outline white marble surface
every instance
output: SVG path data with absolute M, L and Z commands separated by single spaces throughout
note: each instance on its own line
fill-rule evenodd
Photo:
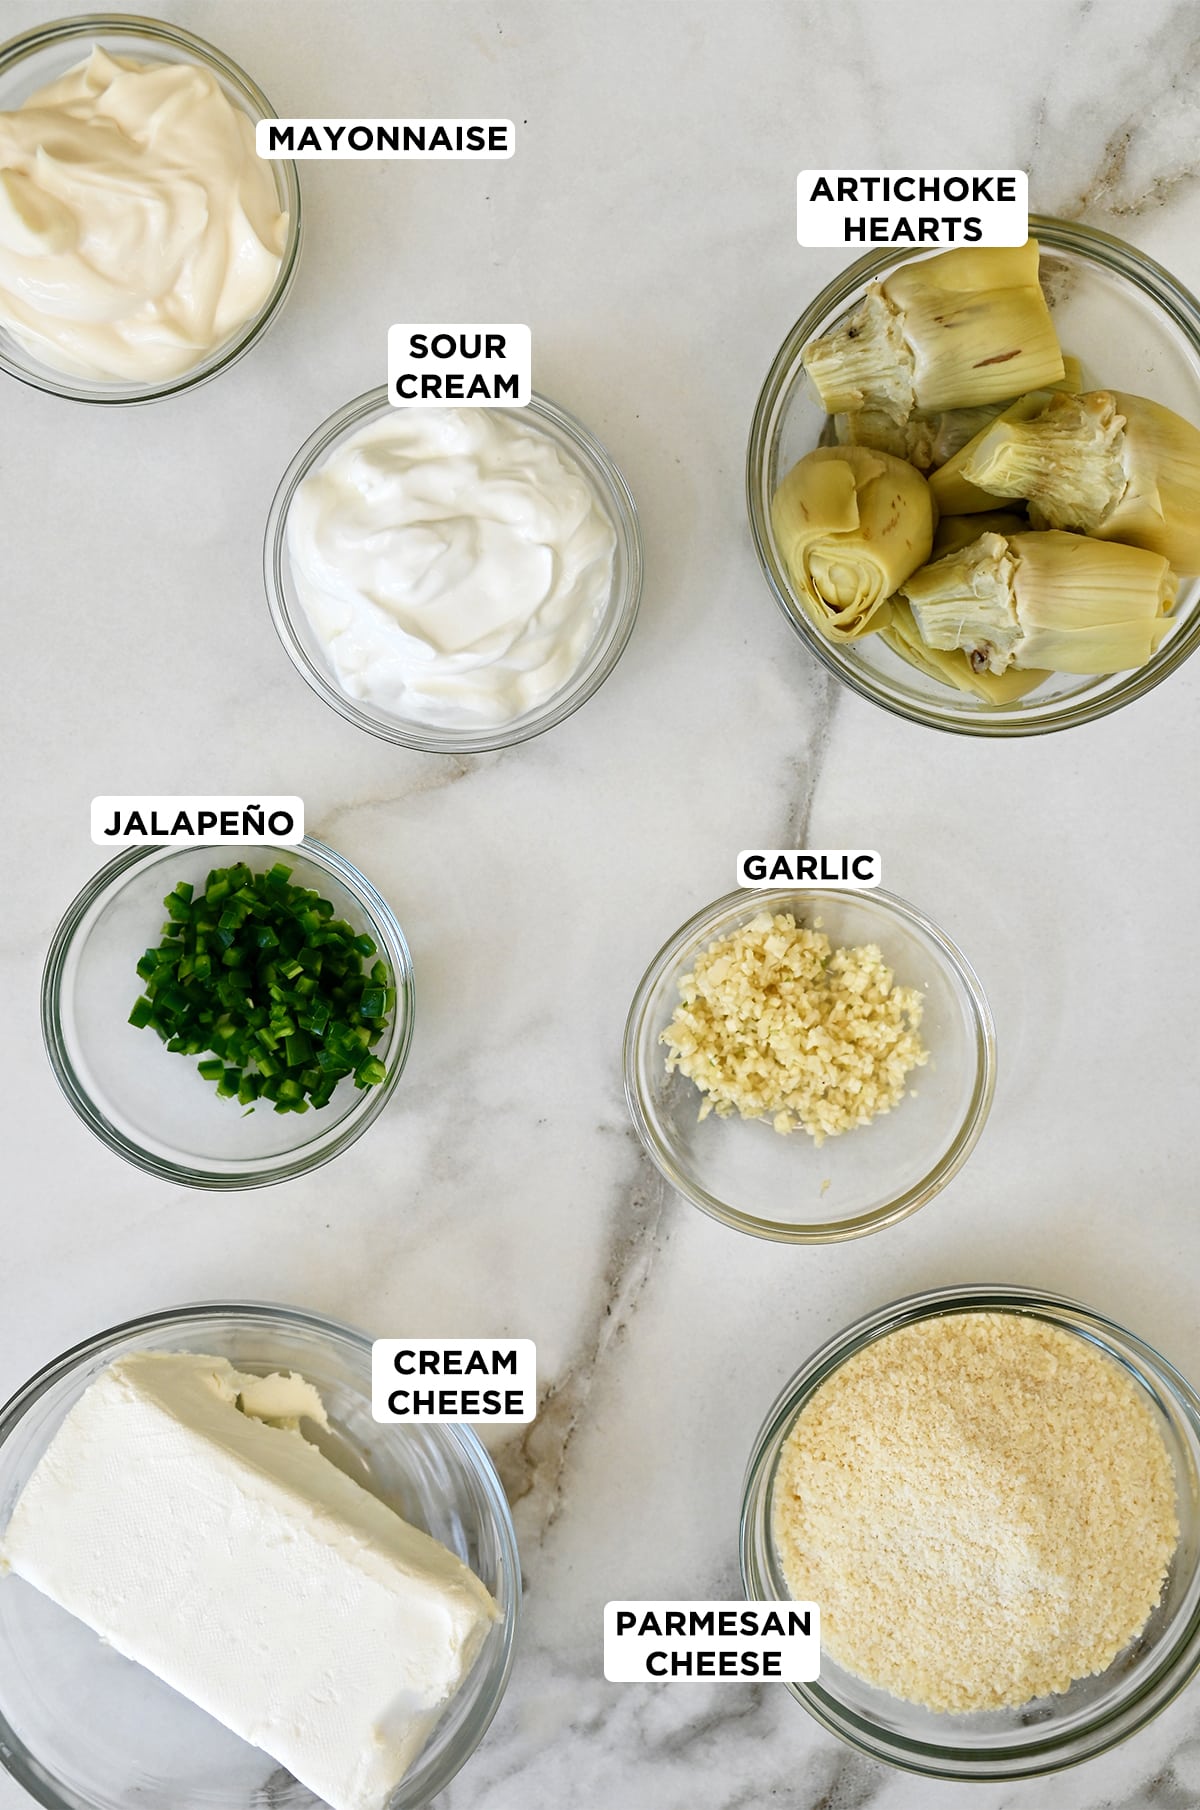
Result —
M 1128 711 L 1070 735 L 1014 745 L 963 742 L 902 724 L 832 686 L 791 636 L 758 574 L 742 511 L 742 457 L 754 397 L 781 335 L 841 258 L 794 244 L 794 173 L 803 166 L 1028 166 L 1034 205 L 1115 229 L 1200 286 L 1195 160 L 1200 17 L 1167 0 L 1017 0 L 1002 9 L 907 0 L 583 5 L 370 0 L 175 0 L 170 16 L 225 46 L 286 114 L 514 116 L 521 149 L 507 165 L 303 165 L 307 242 L 291 304 L 263 345 L 230 376 L 177 403 L 98 414 L 4 383 L 0 468 L 10 840 L 0 941 L 6 1194 L 0 1393 L 67 1344 L 125 1316 L 192 1298 L 258 1296 L 320 1308 L 379 1333 L 465 1329 L 536 1337 L 547 1396 L 534 1432 L 492 1441 L 515 1501 L 529 1595 L 517 1673 L 492 1733 L 443 1800 L 450 1810 L 724 1810 L 776 1801 L 803 1810 L 914 1810 L 965 1796 L 865 1762 L 819 1732 L 781 1688 L 622 1688 L 602 1682 L 600 1612 L 606 1598 L 736 1594 L 736 1526 L 744 1461 L 762 1412 L 803 1356 L 838 1326 L 897 1293 L 952 1280 L 1011 1279 L 1075 1294 L 1127 1322 L 1200 1378 L 1195 1080 L 1200 981 L 1193 930 L 1200 865 L 1190 823 L 1200 662 Z M 455 761 L 395 751 L 340 722 L 292 673 L 262 600 L 258 546 L 276 480 L 300 440 L 338 404 L 382 380 L 388 322 L 439 317 L 530 321 L 538 387 L 582 415 L 611 447 L 639 499 L 648 556 L 643 615 L 621 667 L 590 705 L 551 735 L 505 754 Z M 365 868 L 410 932 L 421 1000 L 414 1054 L 392 1107 L 359 1145 L 309 1180 L 238 1198 L 176 1191 L 122 1165 L 72 1117 L 37 1047 L 39 965 L 58 915 L 99 861 L 86 829 L 94 792 L 301 791 L 315 832 Z M 1001 1078 L 992 1120 L 967 1170 L 913 1221 L 851 1246 L 792 1251 L 730 1234 L 665 1190 L 635 1144 L 621 1098 L 618 1043 L 629 996 L 645 962 L 675 925 L 730 884 L 736 850 L 811 841 L 881 849 L 888 883 L 943 921 L 979 968 L 999 1023 Z M 1115 1754 L 1056 1779 L 966 1793 L 977 1810 L 1175 1810 L 1200 1803 L 1200 1686 Z M 5 34 L 55 15 L 54 5 L 2 0 Z M 1 1810 L 28 1802 L 5 1781 Z

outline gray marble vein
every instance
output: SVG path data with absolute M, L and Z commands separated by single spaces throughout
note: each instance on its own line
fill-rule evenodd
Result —
M 623 1138 L 633 1176 L 615 1207 L 606 1261 L 594 1297 L 579 1328 L 576 1350 L 540 1392 L 538 1418 L 519 1438 L 501 1445 L 494 1455 L 523 1536 L 541 1542 L 570 1504 L 568 1466 L 572 1441 L 588 1406 L 599 1369 L 630 1341 L 635 1313 L 661 1250 L 666 1186 L 630 1132 L 611 1134 Z

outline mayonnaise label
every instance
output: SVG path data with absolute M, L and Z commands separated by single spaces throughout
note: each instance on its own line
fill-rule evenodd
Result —
M 494 160 L 512 157 L 515 147 L 515 125 L 510 119 L 263 119 L 256 125 L 256 148 L 261 159 L 459 159 Z

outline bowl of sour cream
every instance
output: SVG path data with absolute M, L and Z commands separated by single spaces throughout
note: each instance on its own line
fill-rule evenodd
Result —
M 116 13 L 58 20 L 0 46 L 0 369 L 43 391 L 86 402 L 129 404 L 165 398 L 211 379 L 242 357 L 274 321 L 292 285 L 300 248 L 300 196 L 294 163 L 257 158 L 254 123 L 275 113 L 262 91 L 225 54 L 177 25 Z
M 522 409 L 397 408 L 382 387 L 347 404 L 313 434 L 293 459 L 277 491 L 265 532 L 265 581 L 275 626 L 295 666 L 311 687 L 347 720 L 392 743 L 428 751 L 474 752 L 514 745 L 555 725 L 590 698 L 615 666 L 632 631 L 641 591 L 643 550 L 630 490 L 605 448 L 564 409 L 536 395 Z

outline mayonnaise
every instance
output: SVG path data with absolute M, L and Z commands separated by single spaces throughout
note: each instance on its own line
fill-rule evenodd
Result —
M 503 725 L 540 705 L 569 681 L 586 654 L 611 591 L 616 545 L 613 524 L 580 466 L 543 433 L 504 410 L 392 410 L 345 440 L 299 487 L 289 509 L 288 550 L 298 596 L 340 686 L 349 696 L 406 719 L 447 727 Z
M 0 322 L 30 353 L 56 369 L 89 377 L 149 383 L 189 371 L 260 310 L 276 279 L 288 230 L 270 165 L 257 158 L 251 118 L 231 103 L 210 71 L 192 63 L 139 63 L 115 59 L 97 46 L 89 59 L 0 117 Z

